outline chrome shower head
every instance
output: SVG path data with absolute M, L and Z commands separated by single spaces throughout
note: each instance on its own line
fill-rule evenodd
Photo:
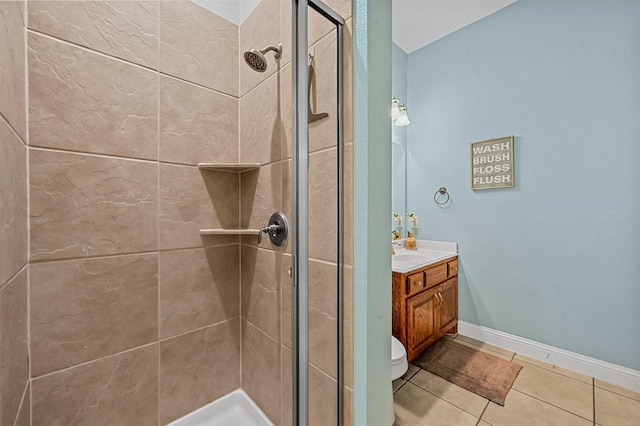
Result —
M 282 49 L 282 43 L 277 46 L 268 46 L 260 50 L 250 49 L 244 52 L 244 59 L 248 66 L 255 71 L 260 72 L 265 72 L 267 68 L 267 61 L 264 54 L 270 51 L 276 52 L 275 59 L 279 59 L 281 57 Z

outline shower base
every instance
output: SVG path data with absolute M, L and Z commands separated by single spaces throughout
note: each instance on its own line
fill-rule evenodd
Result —
M 268 418 L 241 388 L 224 396 L 169 424 L 169 426 L 227 426 L 231 425 L 252 426 L 275 426 Z

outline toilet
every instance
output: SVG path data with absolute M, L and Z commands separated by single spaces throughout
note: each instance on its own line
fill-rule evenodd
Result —
M 392 381 L 397 379 L 404 375 L 408 368 L 407 353 L 405 348 L 399 340 L 393 336 L 391 336 L 391 354 L 392 358 L 391 377 Z
M 399 340 L 393 336 L 391 336 L 391 380 L 389 388 L 391 392 L 391 418 L 390 425 L 395 425 L 395 415 L 394 411 L 392 382 L 397 379 L 398 379 L 404 375 L 408 369 L 407 353 L 405 348 Z

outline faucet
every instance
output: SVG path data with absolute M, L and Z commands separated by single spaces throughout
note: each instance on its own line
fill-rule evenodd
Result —
M 400 247 L 402 246 L 402 243 L 399 241 L 393 241 L 391 245 L 391 254 L 394 255 L 396 254 L 394 248 L 395 246 Z

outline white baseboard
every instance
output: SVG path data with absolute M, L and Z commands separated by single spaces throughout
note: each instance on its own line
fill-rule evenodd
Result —
M 462 321 L 458 321 L 458 328 L 459 334 L 521 354 L 542 361 L 605 381 L 640 393 L 640 371 L 631 369 L 565 350 L 485 327 Z

